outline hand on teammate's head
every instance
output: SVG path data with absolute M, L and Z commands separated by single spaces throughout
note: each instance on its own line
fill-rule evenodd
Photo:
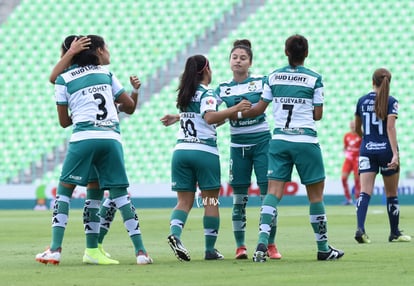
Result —
M 70 46 L 69 51 L 74 52 L 72 53 L 76 54 L 84 50 L 89 49 L 89 47 L 91 43 L 91 39 L 85 36 L 81 36 L 81 37 L 78 38 L 78 37 L 73 40 Z

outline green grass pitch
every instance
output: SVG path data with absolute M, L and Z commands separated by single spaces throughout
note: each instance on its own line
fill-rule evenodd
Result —
M 202 209 L 194 208 L 190 214 L 189 219 L 182 236 L 182 241 L 190 252 L 192 260 L 188 262 L 181 262 L 176 259 L 166 242 L 166 238 L 169 233 L 169 223 L 170 209 L 138 209 L 145 246 L 154 260 L 154 265 L 136 266 L 132 245 L 118 214 L 104 243 L 105 249 L 116 259 L 120 261 L 120 265 L 100 266 L 82 264 L 82 256 L 85 245 L 81 209 L 71 210 L 63 246 L 62 259 L 59 266 L 39 264 L 34 259 L 35 254 L 42 251 L 50 242 L 50 233 L 51 211 L 39 212 L 24 210 L 0 210 L 0 251 L 1 255 L 0 280 L 1 285 L 130 285 L 164 285 L 173 286 L 198 285 L 340 285 L 412 285 L 414 281 L 413 257 L 414 251 L 414 242 L 406 243 L 388 243 L 389 226 L 385 206 L 369 206 L 366 228 L 373 243 L 366 245 L 358 245 L 353 238 L 356 223 L 355 208 L 351 206 L 327 206 L 329 240 L 332 245 L 345 251 L 345 255 L 340 261 L 316 261 L 316 245 L 309 221 L 308 206 L 286 206 L 280 205 L 277 240 L 278 247 L 283 256 L 282 260 L 262 263 L 252 263 L 251 258 L 257 240 L 259 211 L 259 207 L 249 207 L 246 239 L 249 256 L 248 260 L 234 260 L 235 245 L 231 228 L 231 208 L 221 208 L 221 228 L 216 246 L 225 257 L 224 261 L 203 261 L 204 240 L 202 226 Z M 401 205 L 400 227 L 408 234 L 412 235 L 414 231 L 413 219 L 414 215 L 414 206 Z

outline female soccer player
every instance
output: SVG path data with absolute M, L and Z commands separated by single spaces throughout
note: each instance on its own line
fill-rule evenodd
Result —
M 254 118 L 245 119 L 236 117 L 234 120 L 230 120 L 231 141 L 230 146 L 230 167 L 229 182 L 233 190 L 233 208 L 232 215 L 233 231 L 236 244 L 236 259 L 246 259 L 248 258 L 245 240 L 245 233 L 247 221 L 246 211 L 246 207 L 248 200 L 248 189 L 251 184 L 251 179 L 253 168 L 255 172 L 257 183 L 260 189 L 261 199 L 266 195 L 268 186 L 267 179 L 268 155 L 269 140 L 271 138 L 269 126 L 265 114 L 261 114 Z M 244 99 L 248 100 L 253 104 L 259 102 L 263 89 L 263 84 L 265 77 L 260 75 L 251 75 L 249 70 L 252 65 L 253 59 L 253 54 L 250 41 L 246 39 L 241 40 L 236 40 L 230 53 L 230 67 L 233 73 L 233 78 L 229 81 L 220 83 L 216 91 L 221 101 L 225 102 L 227 107 L 232 107 Z M 278 251 L 274 242 L 276 231 L 276 221 L 274 221 L 270 232 L 269 243 L 267 246 L 269 259 L 280 259 L 281 255 Z
M 181 242 L 180 238 L 189 213 L 193 206 L 197 185 L 201 191 L 204 210 L 203 224 L 205 237 L 205 260 L 217 260 L 225 258 L 215 247 L 220 224 L 219 209 L 219 191 L 221 183 L 220 176 L 220 166 L 219 155 L 216 140 L 216 124 L 221 123 L 237 112 L 249 109 L 251 105 L 249 101 L 243 100 L 238 104 L 225 110 L 217 111 L 217 98 L 213 90 L 207 88 L 211 81 L 212 75 L 208 59 L 201 55 L 195 55 L 188 58 L 178 87 L 177 106 L 179 110 L 179 118 L 175 115 L 167 115 L 160 120 L 167 126 L 179 120 L 180 124 L 177 141 L 173 154 L 171 168 L 172 190 L 177 192 L 177 204 L 172 212 L 170 222 L 170 234 L 168 238 L 168 243 L 179 260 L 190 261 L 190 256 L 188 251 Z
M 350 121 L 350 131 L 345 134 L 343 140 L 344 147 L 345 159 L 342 166 L 342 172 L 341 179 L 344 191 L 344 195 L 346 199 L 344 205 L 349 205 L 353 203 L 352 196 L 349 187 L 348 183 L 348 179 L 352 171 L 354 180 L 354 195 L 355 199 L 359 199 L 360 188 L 360 184 L 358 166 L 359 148 L 360 150 L 361 139 L 360 135 L 357 134 L 355 130 L 355 121 Z
M 88 49 L 82 51 L 74 56 L 72 61 L 73 65 L 56 79 L 55 86 L 55 94 L 60 125 L 65 128 L 73 124 L 73 131 L 61 173 L 52 220 L 52 242 L 49 248 L 44 252 L 36 255 L 36 260 L 42 263 L 59 264 L 61 248 L 68 217 L 71 196 L 76 185 L 86 186 L 88 182 L 91 166 L 95 169 L 101 190 L 108 189 L 112 200 L 120 211 L 126 228 L 135 248 L 136 260 L 138 264 L 149 264 L 153 261 L 148 255 L 143 244 L 138 218 L 128 196 L 127 189 L 129 185 L 124 165 L 123 151 L 121 142 L 118 116 L 114 101 L 119 104 L 118 109 L 132 115 L 136 106 L 133 99 L 125 92 L 118 79 L 102 65 L 108 65 L 110 61 L 110 55 L 103 38 L 95 35 L 90 35 L 91 43 Z M 93 205 L 84 216 L 85 224 L 94 235 L 87 236 L 87 246 L 83 259 L 83 263 L 96 264 L 118 264 L 118 261 L 108 258 L 98 249 L 99 219 L 98 212 L 100 202 L 103 196 L 103 191 L 96 190 L 89 194 Z
M 363 96 L 358 100 L 355 113 L 356 131 L 362 138 L 359 159 L 359 168 L 361 184 L 361 191 L 359 199 L 357 202 L 357 230 L 355 234 L 355 238 L 358 243 L 370 243 L 370 240 L 365 231 L 365 220 L 370 199 L 372 194 L 377 173 L 380 172 L 383 178 L 390 229 L 389 242 L 407 242 L 411 241 L 411 237 L 402 233 L 399 228 L 399 220 L 400 210 L 398 198 L 398 186 L 400 165 L 397 140 L 396 121 L 398 114 L 398 102 L 394 97 L 390 96 L 390 90 L 391 74 L 387 69 L 379 68 L 374 73 L 372 77 L 373 91 Z
M 272 139 L 269 146 L 268 191 L 263 201 L 261 212 L 258 244 L 252 260 L 258 262 L 266 261 L 268 243 L 272 222 L 277 214 L 277 206 L 282 198 L 285 184 L 291 180 L 293 166 L 295 166 L 301 179 L 301 183 L 305 185 L 310 205 L 310 221 L 316 240 L 318 250 L 317 255 L 317 260 L 327 260 L 338 259 L 344 255 L 343 251 L 334 248 L 328 245 L 327 221 L 323 199 L 323 195 L 325 175 L 323 160 L 317 136 L 315 121 L 322 119 L 323 109 L 323 88 L 322 77 L 317 73 L 303 66 L 305 59 L 308 55 L 308 42 L 306 38 L 300 35 L 292 35 L 285 41 L 285 53 L 288 58 L 289 65 L 276 70 L 269 75 L 266 80 L 261 100 L 250 110 L 241 114 L 242 118 L 250 118 L 264 113 L 269 103 L 273 101 L 273 113 L 275 124 Z
M 89 49 L 90 42 L 90 38 L 74 35 L 70 35 L 64 39 L 61 45 L 61 58 L 54 68 L 48 80 L 54 85 L 57 76 L 70 66 L 74 56 L 83 50 Z M 98 245 L 99 250 L 106 256 L 110 257 L 112 256 L 103 249 L 103 241 L 109 230 L 110 226 L 114 219 L 117 210 L 113 201 L 109 198 L 105 198 L 104 202 L 101 205 L 99 213 L 101 223 L 99 232 Z M 88 203 L 91 199 L 87 196 L 100 189 L 97 175 L 93 167 L 91 170 L 89 176 L 89 181 L 86 187 L 87 193 L 85 207 L 86 212 L 93 204 Z M 131 98 L 133 99 L 136 107 L 138 100 L 138 91 L 141 85 L 139 78 L 134 75 L 130 75 L 130 82 L 133 88 L 131 94 Z M 85 235 L 91 235 L 89 231 Z M 84 229 L 87 229 L 86 225 Z

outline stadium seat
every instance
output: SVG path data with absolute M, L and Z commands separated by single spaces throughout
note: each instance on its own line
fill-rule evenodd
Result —
M 37 152 L 18 153 L 23 156 L 12 156 L 7 158 L 13 166 L 26 166 L 33 160 L 37 160 L 38 152 L 48 152 L 53 144 L 62 144 L 61 133 L 66 137 L 71 133 L 52 127 L 57 125 L 56 112 L 53 102 L 53 88 L 49 88 L 47 81 L 50 71 L 60 54 L 60 43 L 67 34 L 88 34 L 91 27 L 95 27 L 94 33 L 102 34 L 110 45 L 113 60 L 113 72 L 124 82 L 132 71 L 138 73 L 143 82 L 159 67 L 194 40 L 196 36 L 211 24 L 211 16 L 205 18 L 199 13 L 195 13 L 200 6 L 199 1 L 138 1 L 128 0 L 117 3 L 116 8 L 113 2 L 99 3 L 99 9 L 95 8 L 96 2 L 91 0 L 82 1 L 78 0 L 67 2 L 52 2 L 44 0 L 35 0 L 28 3 L 22 2 L 1 27 L 2 44 L 0 48 L 5 64 L 0 67 L 5 94 L 14 95 L 23 98 L 24 104 L 10 106 L 3 115 L 15 122 L 21 120 L 26 128 L 24 138 L 20 132 L 15 132 L 13 137 L 7 136 L 5 142 L 7 148 L 22 151 L 24 142 L 33 142 L 32 146 Z M 2 167 L 0 169 L 0 184 L 5 182 L 11 175 L 6 171 L 14 168 Z M 73 31 L 73 15 L 79 15 L 79 11 L 88 11 L 88 17 L 78 17 L 77 26 Z M 231 8 L 224 0 L 225 5 L 217 5 L 214 12 L 222 13 Z M 189 6 L 184 10 L 163 9 L 167 6 L 171 8 L 183 2 Z M 194 21 L 200 27 L 196 29 L 191 25 L 180 25 Z M 54 10 L 65 10 L 64 14 L 49 13 Z M 6 97 L 0 97 L 0 103 L 7 103 Z M 1 157 L 6 157 L 5 151 L 0 151 Z M 7 126 L 4 120 L 0 127 Z M 19 116 L 19 114 L 26 114 L 26 118 Z

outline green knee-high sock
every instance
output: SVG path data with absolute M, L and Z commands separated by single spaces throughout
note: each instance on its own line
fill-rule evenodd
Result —
M 96 189 L 87 189 L 87 195 L 84 208 L 83 217 L 84 228 L 86 236 L 86 248 L 98 248 L 98 238 L 100 230 L 100 218 L 98 214 L 99 212 L 100 205 L 103 195 L 103 191 Z
M 180 238 L 188 216 L 188 213 L 182 210 L 180 210 L 174 209 L 171 214 L 170 221 L 170 230 L 171 234 L 179 238 Z
M 205 250 L 208 251 L 214 251 L 220 224 L 220 219 L 219 217 L 205 216 L 203 217 L 203 221 L 205 240 Z
M 277 231 L 277 215 L 276 215 L 273 220 L 271 225 L 271 229 L 269 234 L 268 243 L 269 244 L 275 244 L 276 235 Z M 262 202 L 263 202 L 265 195 L 261 195 L 260 197 Z M 262 191 L 262 187 L 260 187 L 261 193 Z M 267 183 L 266 185 L 266 191 L 267 189 Z
M 108 232 L 112 222 L 113 222 L 115 215 L 115 214 L 117 210 L 115 204 L 111 199 L 107 198 L 106 198 L 101 206 L 99 213 L 100 219 L 100 230 L 98 240 L 98 244 L 102 244 L 105 237 Z
M 115 203 L 116 207 L 120 212 L 123 219 L 124 224 L 127 230 L 135 249 L 135 253 L 137 256 L 140 252 L 147 253 L 142 240 L 142 236 L 140 230 L 138 217 L 136 213 L 135 208 L 132 204 L 127 193 L 126 188 L 112 189 L 110 191 L 111 197 Z
M 319 202 L 315 203 L 311 203 L 309 208 L 310 214 L 310 221 L 312 228 L 314 232 L 317 245 L 319 251 L 329 251 L 328 240 L 327 221 L 324 204 L 323 202 Z
M 233 201 L 232 218 L 233 232 L 237 247 L 245 246 L 245 233 L 247 220 L 246 215 L 246 205 L 248 201 L 248 196 L 245 194 L 233 194 Z M 247 188 L 246 191 L 247 194 Z
M 277 231 L 277 216 L 275 216 L 272 222 L 271 230 L 270 231 L 269 235 L 268 244 L 275 244 L 276 235 Z
M 70 199 L 73 193 L 73 189 L 67 188 L 60 184 L 59 184 L 57 189 L 57 193 L 55 202 L 54 207 L 52 221 L 52 240 L 50 245 L 50 249 L 54 251 L 59 249 L 62 245 L 64 234 L 68 219 L 70 204 Z
M 260 214 L 259 233 L 259 235 L 258 244 L 262 243 L 266 245 L 267 246 L 269 242 L 269 237 L 271 230 L 272 223 L 274 219 L 277 215 L 277 206 L 280 201 L 277 197 L 271 194 L 267 194 L 264 199 L 263 202 Z

